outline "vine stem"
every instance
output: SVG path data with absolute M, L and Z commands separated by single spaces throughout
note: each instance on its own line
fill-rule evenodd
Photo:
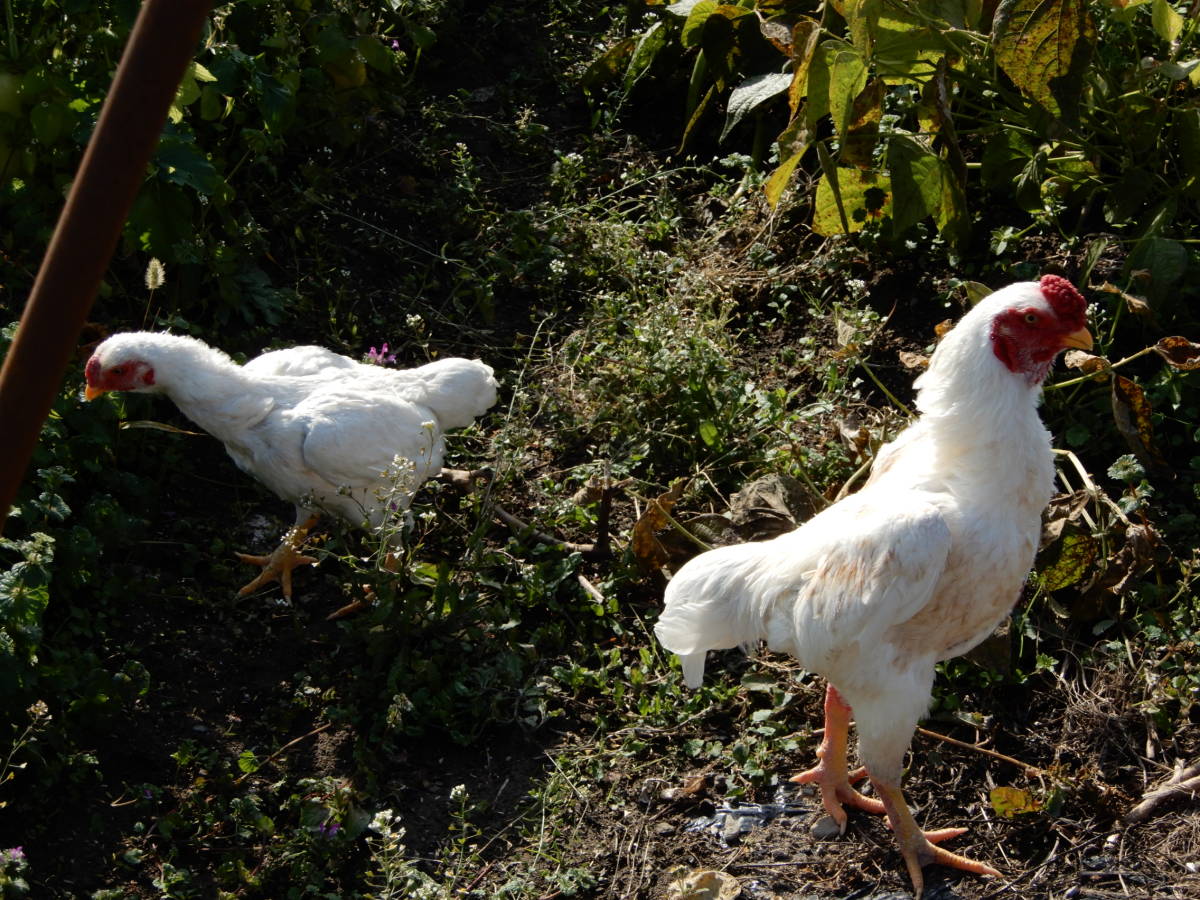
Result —
M 1044 387 L 1045 391 L 1053 390 L 1073 386 L 1095 378 L 1098 373 L 1090 373 L 1066 381 L 1053 383 Z M 1111 363 L 1105 371 L 1112 371 L 1136 359 L 1146 355 L 1154 351 L 1154 344 L 1114 363 Z

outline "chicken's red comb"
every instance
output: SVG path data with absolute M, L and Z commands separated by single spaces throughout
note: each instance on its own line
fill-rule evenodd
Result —
M 1087 305 L 1084 298 L 1070 281 L 1058 275 L 1046 274 L 1040 280 L 1040 287 L 1044 296 L 1051 306 L 1059 316 L 1068 319 L 1081 319 L 1085 318 Z

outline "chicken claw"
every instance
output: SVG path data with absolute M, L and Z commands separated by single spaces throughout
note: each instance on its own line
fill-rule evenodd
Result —
M 931 831 L 922 831 L 911 814 L 898 784 L 893 785 L 876 779 L 871 780 L 880 795 L 890 825 L 894 833 L 913 885 L 915 900 L 920 900 L 923 890 L 923 865 L 937 864 L 981 875 L 1000 876 L 1000 872 L 987 864 L 968 858 L 936 846 L 940 842 L 965 834 L 967 828 L 948 828 Z
M 302 545 L 309 531 L 317 521 L 315 516 L 289 530 L 277 548 L 270 555 L 254 555 L 237 552 L 237 557 L 243 562 L 260 566 L 263 570 L 258 576 L 239 590 L 238 596 L 244 596 L 273 581 L 277 581 L 281 584 L 283 596 L 290 600 L 292 595 L 292 570 L 299 566 L 317 564 L 318 558 L 299 553 L 299 549 Z

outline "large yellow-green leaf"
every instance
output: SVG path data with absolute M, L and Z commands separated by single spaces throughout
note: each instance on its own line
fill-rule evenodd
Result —
M 873 58 L 879 75 L 888 83 L 898 83 L 908 81 L 923 81 L 928 78 L 945 52 L 945 44 L 928 19 L 932 11 L 925 11 L 926 18 L 922 18 L 903 4 L 887 4 L 875 25 Z
M 892 198 L 891 184 L 887 176 L 874 172 L 851 168 L 837 167 L 835 175 L 837 182 L 837 194 L 834 189 L 828 169 L 822 176 L 817 188 L 814 204 L 813 231 L 823 235 L 839 234 L 845 232 L 837 204 L 839 193 L 846 215 L 849 232 L 858 232 L 869 222 L 878 221 L 891 214 Z
M 1152 23 L 1155 31 L 1165 42 L 1171 43 L 1177 40 L 1184 28 L 1185 18 L 1178 12 L 1165 0 L 1153 0 L 1152 13 Z
M 862 92 L 868 80 L 868 70 L 865 58 L 856 48 L 844 46 L 832 52 L 828 60 L 829 68 L 828 101 L 829 109 L 835 128 L 839 135 L 844 135 L 852 118 L 854 101 Z
M 870 80 L 853 102 L 845 128 L 839 160 L 843 163 L 869 169 L 872 163 L 873 152 L 877 144 L 884 92 L 883 81 L 878 78 Z
M 1022 92 L 1055 116 L 1069 122 L 1077 121 L 1083 74 L 1090 60 L 1096 41 L 1096 26 L 1086 0 L 1002 0 L 996 14 L 993 45 L 997 63 Z

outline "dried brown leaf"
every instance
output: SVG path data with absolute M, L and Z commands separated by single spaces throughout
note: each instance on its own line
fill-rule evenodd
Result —
M 1157 448 L 1153 433 L 1152 408 L 1141 387 L 1135 382 L 1121 375 L 1114 375 L 1112 379 L 1112 405 L 1115 424 L 1134 454 L 1148 470 L 1160 476 L 1173 477 L 1173 473 Z
M 915 353 L 908 351 L 899 351 L 898 355 L 900 363 L 906 368 L 911 370 L 927 368 L 929 364 L 929 357 L 922 354 Z
M 946 319 L 936 325 L 934 329 L 936 337 L 939 340 L 943 338 L 954 326 L 954 320 L 950 319 Z
M 1154 346 L 1154 350 L 1170 365 L 1175 368 L 1187 371 L 1200 369 L 1200 346 L 1181 336 L 1169 336 L 1161 339 Z
M 1154 313 L 1148 302 L 1143 298 L 1126 292 L 1107 281 L 1098 286 L 1095 286 L 1091 289 L 1102 292 L 1118 294 L 1124 300 L 1129 311 L 1141 318 L 1152 322 L 1155 318 Z
M 1079 350 L 1069 350 L 1064 355 L 1064 363 L 1067 367 L 1080 370 L 1083 374 L 1096 376 L 1095 380 L 1100 381 L 1107 377 L 1107 373 L 1111 368 L 1111 364 L 1106 358 Z
M 655 571 L 660 569 L 670 561 L 670 555 L 655 533 L 669 526 L 669 513 L 681 497 L 687 482 L 686 479 L 677 479 L 671 486 L 668 491 L 650 501 L 646 510 L 634 525 L 631 534 L 631 549 L 639 565 L 646 571 Z
M 1043 514 L 1042 534 L 1039 547 L 1045 549 L 1061 538 L 1064 529 L 1068 524 L 1083 525 L 1082 513 L 1091 499 L 1091 492 L 1082 489 L 1069 494 L 1059 494 L 1051 500 Z
M 802 485 L 795 479 L 785 475 L 773 474 L 756 480 L 744 486 L 730 498 L 730 520 L 740 536 L 747 540 L 765 540 L 795 529 L 799 520 L 807 518 L 814 512 Z

